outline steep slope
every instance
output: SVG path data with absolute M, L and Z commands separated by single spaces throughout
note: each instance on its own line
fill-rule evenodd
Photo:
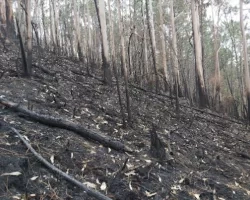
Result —
M 250 164 L 250 138 L 248 128 L 241 124 L 218 117 L 209 110 L 202 112 L 189 106 L 185 100 L 181 100 L 181 108 L 180 115 L 176 116 L 174 107 L 169 98 L 163 95 L 158 95 L 130 86 L 132 101 L 133 127 L 123 129 L 122 127 L 117 94 L 115 85 L 108 87 L 103 85 L 99 78 L 97 69 L 94 77 L 89 77 L 85 74 L 86 68 L 80 63 L 61 56 L 55 56 L 47 52 L 43 52 L 34 62 L 34 76 L 30 80 L 22 78 L 17 50 L 10 46 L 8 52 L 0 54 L 0 78 L 1 96 L 36 112 L 50 116 L 61 117 L 79 124 L 89 129 L 97 131 L 104 135 L 111 137 L 129 146 L 135 153 L 129 154 L 114 151 L 93 141 L 89 141 L 67 130 L 47 126 L 33 121 L 2 107 L 0 111 L 0 120 L 5 122 L 14 127 L 27 137 L 32 146 L 45 158 L 63 171 L 68 173 L 88 186 L 100 191 L 112 199 L 240 199 L 244 200 L 250 199 L 250 182 L 249 178 Z M 15 172 L 21 172 L 20 176 L 0 176 L 0 199 L 11 199 L 15 196 L 20 198 L 26 196 L 30 199 L 92 199 L 74 185 L 68 183 L 45 167 L 29 152 L 19 139 L 3 125 L 0 130 L 0 174 Z M 159 162 L 150 155 L 150 135 L 153 123 L 156 127 L 158 135 L 166 145 L 170 144 L 173 155 L 173 162 Z M 121 171 L 125 164 L 125 169 Z

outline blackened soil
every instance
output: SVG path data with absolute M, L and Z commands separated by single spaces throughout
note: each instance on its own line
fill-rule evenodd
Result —
M 87 140 L 70 131 L 46 126 L 21 117 L 16 113 L 1 107 L 0 112 L 0 120 L 15 128 L 29 140 L 34 149 L 49 161 L 54 160 L 54 165 L 88 186 L 103 193 L 112 199 L 130 200 L 139 199 L 168 199 L 193 200 L 197 199 L 206 200 L 218 199 L 235 200 L 250 200 L 250 180 L 249 176 L 250 168 L 250 134 L 246 126 L 208 114 L 213 112 L 205 109 L 203 114 L 189 106 L 186 100 L 181 99 L 181 110 L 178 117 L 175 113 L 175 109 L 168 98 L 161 95 L 157 95 L 130 87 L 129 91 L 132 99 L 133 126 L 129 128 L 123 129 L 115 83 L 111 87 L 102 85 L 100 69 L 95 66 L 95 77 L 86 76 L 86 66 L 63 56 L 57 56 L 46 52 L 34 53 L 33 77 L 27 80 L 21 76 L 21 62 L 18 51 L 14 46 L 8 46 L 9 51 L 0 53 L 0 95 L 11 101 L 15 102 L 38 113 L 67 119 L 93 130 L 122 142 L 136 153 L 130 154 L 117 152 L 92 141 Z M 54 174 L 36 159 L 15 134 L 6 126 L 0 126 L 0 199 L 66 199 L 70 200 L 91 199 L 83 191 Z M 153 122 L 156 126 L 158 135 L 165 144 L 170 144 L 173 153 L 171 162 L 159 162 L 150 155 L 150 133 Z M 119 172 L 127 158 L 129 159 L 124 170 Z M 17 177 L 5 173 L 21 172 Z M 123 104 L 125 101 L 124 89 L 122 85 Z

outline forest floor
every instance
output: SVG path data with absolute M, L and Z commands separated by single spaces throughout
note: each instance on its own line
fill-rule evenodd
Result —
M 88 140 L 68 130 L 47 126 L 25 117 L 0 105 L 0 121 L 7 123 L 19 131 L 39 154 L 54 165 L 94 190 L 98 190 L 110 198 L 124 200 L 147 199 L 158 200 L 163 199 L 198 200 L 250 200 L 250 134 L 248 128 L 243 124 L 224 119 L 207 109 L 202 112 L 190 106 L 186 100 L 181 99 L 180 116 L 175 115 L 175 108 L 170 99 L 163 95 L 158 95 L 131 87 L 129 91 L 133 102 L 131 106 L 133 122 L 132 127 L 123 129 L 118 99 L 115 84 L 108 86 L 103 85 L 101 81 L 94 77 L 86 76 L 86 68 L 78 62 L 45 52 L 39 55 L 35 54 L 33 60 L 34 64 L 33 71 L 34 76 L 30 79 L 26 79 L 20 76 L 21 66 L 18 50 L 13 47 L 8 47 L 8 51 L 0 53 L 0 96 L 38 113 L 50 116 L 63 118 L 121 142 L 131 149 L 133 153 L 119 152 L 93 141 Z M 48 169 L 33 155 L 16 135 L 8 128 L 1 126 L 0 131 L 0 200 L 15 199 L 29 200 L 33 199 L 66 200 L 95 199 L 86 195 L 84 191 Z M 171 162 L 159 162 L 150 155 L 150 134 L 153 122 L 157 126 L 157 134 L 165 144 L 170 144 L 173 153 Z M 7 173 L 20 172 L 18 177 Z M 121 171 L 127 158 L 125 169 Z M 123 94 L 125 89 L 121 87 Z

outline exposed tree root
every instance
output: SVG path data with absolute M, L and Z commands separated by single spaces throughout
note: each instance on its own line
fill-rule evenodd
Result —
M 125 152 L 132 152 L 132 151 L 128 149 L 125 145 L 118 141 L 115 141 L 111 138 L 109 138 L 91 130 L 89 130 L 82 126 L 76 124 L 70 121 L 62 119 L 63 118 L 56 118 L 49 116 L 39 114 L 24 108 L 19 105 L 19 104 L 11 102 L 1 97 L 0 98 L 0 104 L 1 104 L 10 109 L 16 112 L 19 112 L 27 117 L 28 117 L 33 120 L 41 123 L 47 125 L 64 129 L 75 132 L 76 133 L 83 137 L 91 140 L 96 141 L 103 145 L 107 147 L 109 147 L 115 150 Z

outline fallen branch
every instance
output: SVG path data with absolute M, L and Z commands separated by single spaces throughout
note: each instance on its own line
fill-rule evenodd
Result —
M 32 64 L 32 66 L 38 69 L 39 69 L 44 73 L 54 77 L 56 74 L 56 72 L 52 72 L 51 70 L 48 70 L 44 68 L 43 67 L 36 64 Z
M 99 77 L 95 76 L 91 74 L 87 74 L 81 71 L 78 71 L 73 69 L 72 71 L 71 69 L 71 72 L 77 75 L 91 77 L 103 83 L 103 79 Z
M 129 84 L 129 86 L 141 91 L 144 92 L 153 97 L 158 98 L 157 96 L 167 97 L 169 99 L 174 99 L 176 98 L 165 94 L 156 94 L 155 92 L 149 91 L 139 86 L 133 84 Z
M 32 148 L 32 147 L 23 137 L 15 128 L 11 127 L 10 128 L 14 133 L 18 135 L 18 136 L 26 146 L 34 155 L 35 157 L 47 167 L 55 173 L 60 175 L 61 176 L 66 180 L 71 183 L 79 187 L 85 191 L 87 195 L 94 197 L 97 199 L 102 200 L 111 200 L 110 198 L 104 195 L 99 192 L 89 188 L 81 183 L 81 182 L 72 177 L 54 166 L 54 165 L 51 164 L 46 160 Z
M 243 152 L 238 152 L 237 150 L 236 154 L 243 158 L 250 160 L 250 156 Z
M 63 118 L 55 118 L 53 117 L 40 114 L 34 112 L 24 108 L 19 105 L 19 104 L 11 102 L 1 97 L 0 98 L 0 104 L 1 104 L 10 109 L 16 112 L 19 112 L 23 114 L 27 117 L 32 119 L 33 120 L 41 123 L 47 125 L 64 129 L 75 132 L 76 133 L 83 137 L 91 140 L 96 141 L 103 145 L 107 147 L 109 147 L 115 150 L 125 152 L 132 152 L 132 151 L 128 149 L 125 145 L 118 141 L 114 141 L 114 139 L 103 136 L 100 134 L 91 130 L 87 129 L 84 127 L 76 124 L 70 121 L 62 119 Z

